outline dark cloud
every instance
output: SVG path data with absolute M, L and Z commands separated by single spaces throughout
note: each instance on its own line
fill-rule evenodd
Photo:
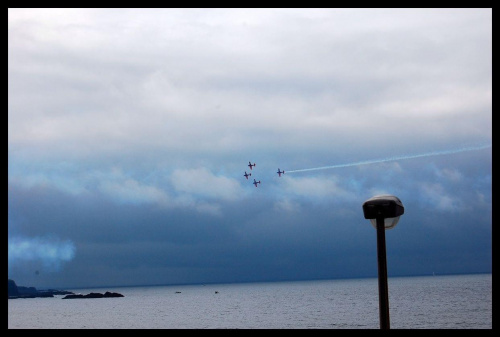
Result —
M 402 200 L 406 210 L 396 228 L 387 231 L 388 275 L 404 275 L 491 272 L 492 198 L 492 52 L 491 9 L 299 9 L 163 9 L 9 9 L 9 109 L 8 216 L 9 276 L 21 285 L 41 287 L 77 287 L 182 283 L 238 282 L 377 276 L 375 228 L 362 216 L 362 202 L 377 194 L 394 194 Z M 257 189 L 251 184 L 253 177 L 262 182 Z M 249 160 L 258 164 L 251 172 L 247 166 Z M 281 178 L 276 175 L 277 168 L 287 171 Z M 249 181 L 243 177 L 244 171 L 253 173 Z

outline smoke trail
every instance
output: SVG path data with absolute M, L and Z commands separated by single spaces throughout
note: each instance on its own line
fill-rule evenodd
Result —
M 75 245 L 70 241 L 61 241 L 57 239 L 44 237 L 45 238 L 30 238 L 12 237 L 8 239 L 8 257 L 9 267 L 12 265 L 16 265 L 28 262 L 34 262 L 39 261 L 48 271 L 58 271 L 63 263 L 73 259 L 75 252 Z
M 289 173 L 311 171 L 329 169 L 357 166 L 378 163 L 401 160 L 412 159 L 416 158 L 434 156 L 450 154 L 458 153 L 468 151 L 478 150 L 487 148 L 492 147 L 492 144 L 484 144 L 484 145 L 464 147 L 459 149 L 447 150 L 430 152 L 421 154 L 411 155 L 406 155 L 381 159 L 369 160 L 343 164 L 304 169 L 292 170 L 288 170 L 285 172 Z

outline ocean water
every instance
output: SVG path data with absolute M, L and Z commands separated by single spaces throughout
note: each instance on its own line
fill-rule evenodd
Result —
M 74 299 L 62 300 L 63 295 L 52 298 L 8 299 L 8 329 L 380 329 L 379 314 L 378 278 L 361 279 L 253 283 L 136 287 L 116 287 L 84 289 L 66 289 L 77 293 L 104 292 L 109 291 L 124 294 L 122 298 Z M 410 277 L 388 278 L 390 329 L 492 329 L 492 274 Z

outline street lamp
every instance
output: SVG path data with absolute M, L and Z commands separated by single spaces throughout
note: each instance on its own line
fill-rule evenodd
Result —
M 389 312 L 388 287 L 387 278 L 386 248 L 385 239 L 385 229 L 393 229 L 399 221 L 400 216 L 404 213 L 404 207 L 400 199 L 392 195 L 377 195 L 365 201 L 362 206 L 365 219 L 369 219 L 371 223 L 377 230 L 377 246 L 378 268 L 379 298 L 380 329 L 390 329 Z

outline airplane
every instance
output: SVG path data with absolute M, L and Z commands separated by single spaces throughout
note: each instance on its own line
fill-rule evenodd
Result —
M 250 174 L 247 174 L 246 170 L 244 175 L 248 181 L 248 177 L 251 176 L 251 172 Z
M 281 174 L 285 174 L 285 173 L 284 169 L 283 171 L 280 171 L 279 167 L 277 172 L 280 178 L 281 176 Z
M 261 183 L 261 181 L 257 181 L 254 179 L 253 185 L 254 184 L 256 188 L 257 186 L 257 185 Z
M 248 165 L 252 171 L 252 167 L 257 165 L 254 163 L 253 166 L 249 160 L 249 164 Z

